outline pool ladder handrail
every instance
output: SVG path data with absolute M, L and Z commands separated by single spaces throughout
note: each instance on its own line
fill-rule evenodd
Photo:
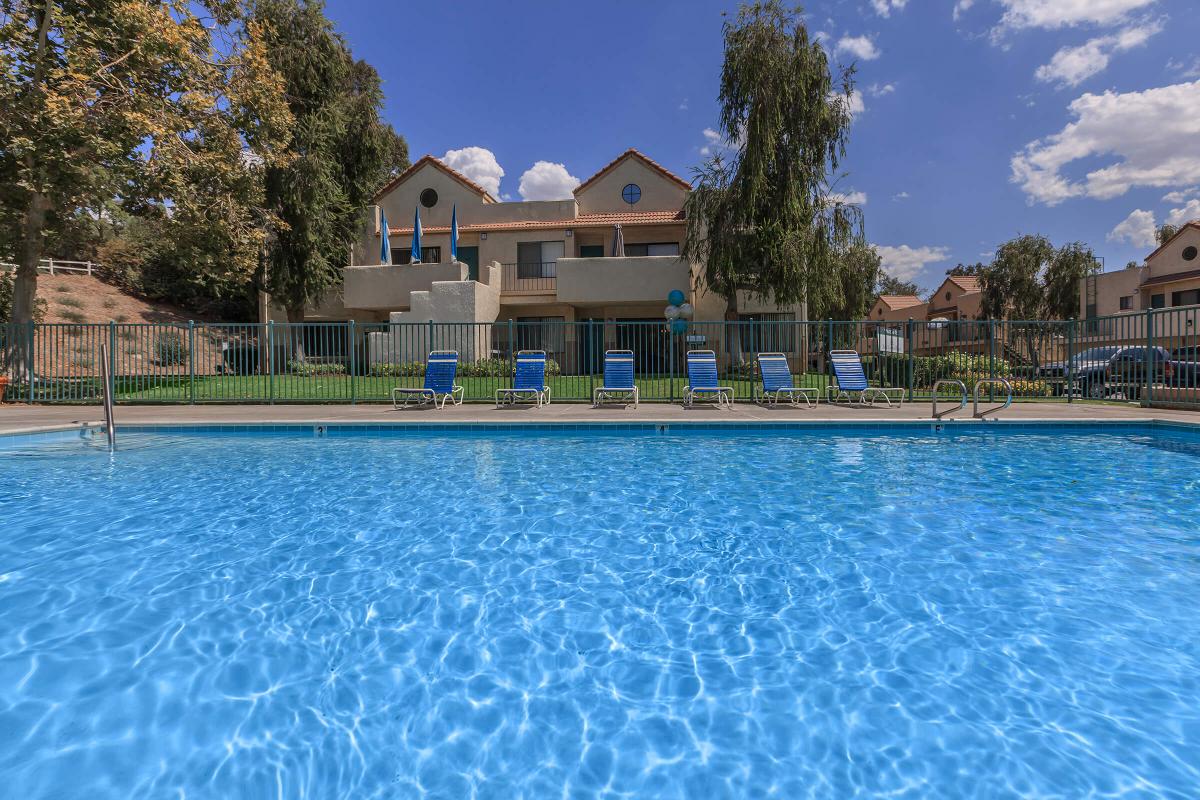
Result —
M 1011 406 L 1013 398 L 1013 393 L 1011 385 L 1006 379 L 1000 378 L 992 378 L 990 379 L 983 379 L 976 382 L 973 391 L 973 417 L 980 419 L 984 419 L 987 414 L 1004 410 Z M 986 409 L 980 413 L 979 408 L 980 388 L 986 385 L 1000 385 L 1004 387 L 1007 396 L 1005 402 L 1001 405 Z
M 940 379 L 934 383 L 933 387 L 932 414 L 932 419 L 938 419 L 966 407 L 968 399 L 967 390 L 965 385 L 962 381 L 953 379 Z M 952 384 L 957 385 L 960 389 L 961 397 L 960 404 L 957 408 L 952 408 L 938 413 L 939 387 L 944 384 Z
M 106 344 L 100 343 L 100 371 L 102 387 L 102 399 L 105 422 L 105 427 L 109 450 L 115 450 L 115 429 L 113 417 L 112 384 L 112 378 L 109 367 L 108 349 Z

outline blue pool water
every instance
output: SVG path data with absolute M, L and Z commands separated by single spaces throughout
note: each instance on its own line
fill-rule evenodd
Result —
M 1200 778 L 1200 437 L 1183 432 L 1054 428 L 1041 433 L 721 432 L 660 435 L 567 433 L 326 437 L 127 434 L 115 456 L 77 441 L 0 453 L 0 795 L 17 798 L 999 797 L 1196 797 Z

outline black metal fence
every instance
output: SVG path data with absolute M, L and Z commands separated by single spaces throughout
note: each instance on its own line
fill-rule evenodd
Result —
M 587 401 L 600 381 L 606 349 L 632 349 L 641 398 L 645 401 L 679 401 L 687 384 L 685 359 L 688 349 L 714 350 L 721 378 L 738 400 L 751 400 L 759 380 L 755 357 L 760 351 L 785 353 L 797 385 L 813 387 L 824 395 L 831 382 L 828 355 L 833 350 L 857 350 L 872 385 L 901 388 L 909 400 L 929 400 L 937 380 L 960 380 L 970 389 L 979 379 L 1008 379 L 1017 400 L 1134 401 L 1157 405 L 1200 406 L 1200 307 L 1192 306 L 1080 321 L 759 321 L 690 323 L 685 332 L 672 332 L 665 322 L 629 321 L 363 324 L 352 322 L 285 324 L 36 324 L 0 326 L 8 402 L 91 403 L 100 401 L 100 343 L 107 344 L 117 403 L 347 403 L 387 401 L 394 386 L 420 387 L 429 350 L 452 349 L 460 354 L 459 380 L 467 401 L 490 401 L 496 389 L 510 385 L 516 351 L 535 348 L 548 352 L 548 380 L 555 401 Z

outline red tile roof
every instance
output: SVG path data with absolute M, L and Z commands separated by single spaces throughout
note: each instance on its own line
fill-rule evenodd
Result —
M 1200 277 L 1200 269 L 1168 274 L 1150 278 L 1142 282 L 1141 287 L 1165 284 L 1183 280 L 1188 280 Z
M 653 170 L 685 189 L 690 190 L 691 185 L 634 148 L 630 148 L 586 180 L 573 190 L 573 194 L 577 195 L 590 185 L 618 166 L 624 160 L 631 157 L 636 158 Z
M 981 283 L 978 276 L 968 275 L 962 276 L 949 276 L 948 280 L 956 284 L 966 292 L 976 292 L 981 291 Z
M 879 300 L 893 310 L 897 310 L 915 306 L 922 305 L 923 301 L 918 297 L 914 295 L 880 295 Z
M 496 199 L 481 186 L 447 165 L 436 157 L 427 154 L 420 159 L 399 175 L 394 178 L 376 193 L 373 199 L 376 202 L 426 164 L 430 164 L 448 175 L 484 198 L 485 203 L 495 203 Z
M 472 224 L 460 224 L 459 233 L 519 230 L 568 229 L 587 227 L 610 227 L 617 224 L 634 226 L 670 223 L 685 221 L 682 212 L 670 211 L 632 212 L 587 214 L 571 218 L 551 220 L 476 223 Z M 435 233 L 449 233 L 449 226 L 422 226 L 422 232 L 426 234 Z M 389 227 L 389 235 L 404 235 L 412 233 L 412 227 Z

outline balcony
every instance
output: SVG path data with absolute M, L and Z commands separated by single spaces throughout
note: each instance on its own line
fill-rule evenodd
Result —
M 467 264 L 459 262 L 421 264 L 344 267 L 344 304 L 346 308 L 389 310 L 410 308 L 410 296 L 412 291 L 428 291 L 434 281 L 462 281 L 467 279 Z
M 665 299 L 672 290 L 688 291 L 691 285 L 689 265 L 677 256 L 638 256 L 632 257 L 564 258 L 557 261 L 557 295 L 560 302 L 586 305 L 643 302 L 665 303 Z
M 505 293 L 518 294 L 553 294 L 556 289 L 556 262 L 529 262 L 527 263 L 507 263 L 502 265 L 501 291 Z

